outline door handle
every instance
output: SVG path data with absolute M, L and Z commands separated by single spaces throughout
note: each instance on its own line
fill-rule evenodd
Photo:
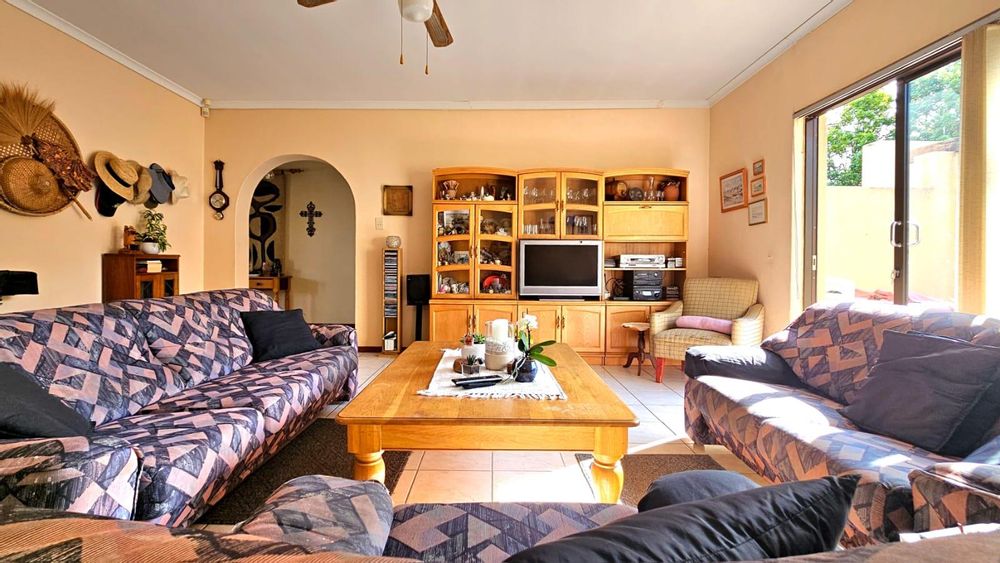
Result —
M 898 242 L 897 233 L 897 227 L 903 224 L 899 221 L 894 221 L 890 223 L 890 242 L 893 247 L 898 248 L 902 247 L 902 243 Z
M 912 226 L 914 229 L 914 235 L 908 242 L 908 246 L 912 246 L 919 245 L 921 241 L 921 229 L 919 223 L 913 222 L 909 222 L 909 226 Z

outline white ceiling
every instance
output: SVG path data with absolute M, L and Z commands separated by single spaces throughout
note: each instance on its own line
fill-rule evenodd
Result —
M 13 4 L 79 38 L 192 99 L 211 98 L 213 107 L 638 107 L 704 105 L 721 97 L 801 37 L 848 4 L 847 0 L 438 0 L 456 42 L 447 48 L 430 48 L 430 76 L 424 76 L 424 37 L 422 24 L 404 23 L 405 66 L 399 66 L 400 21 L 395 0 L 343 0 L 308 10 L 288 0 L 7 0 Z

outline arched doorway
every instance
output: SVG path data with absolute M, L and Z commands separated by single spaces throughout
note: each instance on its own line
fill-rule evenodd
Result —
M 236 262 L 237 278 L 272 274 L 272 268 L 280 262 L 282 274 L 291 276 L 291 308 L 302 308 L 309 322 L 355 323 L 355 203 L 352 190 L 343 175 L 327 161 L 302 155 L 288 155 L 268 160 L 248 175 L 240 189 L 235 207 L 237 235 Z

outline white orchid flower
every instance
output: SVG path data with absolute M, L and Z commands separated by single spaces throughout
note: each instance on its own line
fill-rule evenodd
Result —
M 532 330 L 538 328 L 538 324 L 537 317 L 533 315 L 526 314 L 518 321 L 517 325 L 519 330 Z

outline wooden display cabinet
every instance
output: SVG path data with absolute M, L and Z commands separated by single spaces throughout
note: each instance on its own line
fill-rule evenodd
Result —
M 514 296 L 515 279 L 517 214 L 515 206 L 509 204 L 479 203 L 474 206 L 476 214 L 474 252 L 475 271 L 473 278 L 476 283 L 473 292 L 477 299 L 510 299 Z
M 602 235 L 602 207 L 603 199 L 602 176 L 598 173 L 570 171 L 557 171 L 544 170 L 523 173 L 518 176 L 518 195 L 520 202 L 520 238 L 541 239 L 600 239 Z
M 180 294 L 179 277 L 179 255 L 153 254 L 109 253 L 102 256 L 102 302 L 107 302 L 125 299 L 144 299 L 176 296 Z M 158 273 L 145 272 L 145 263 L 150 260 L 157 260 L 162 263 L 163 271 Z
M 473 306 L 473 322 L 476 332 L 484 335 L 488 332 L 487 328 L 493 320 L 504 319 L 513 324 L 517 319 L 517 305 L 513 303 L 506 304 L 500 303 L 488 303 L 486 304 L 477 304 Z
M 536 305 L 523 302 L 518 306 L 518 317 L 528 314 L 533 315 L 538 319 L 539 328 L 533 332 L 533 341 L 538 342 L 549 340 L 566 343 L 586 359 L 593 361 L 596 355 L 603 355 L 605 341 L 604 328 L 605 308 L 603 304 L 557 304 L 542 302 Z M 598 364 L 601 358 L 596 358 Z
M 468 332 L 473 323 L 473 305 L 453 303 L 433 304 L 429 306 L 430 314 L 430 339 L 436 341 L 459 342 Z
M 434 203 L 486 201 L 481 199 L 485 194 L 494 197 L 493 201 L 498 203 L 506 201 L 510 204 L 517 204 L 517 172 L 512 170 L 489 167 L 451 167 L 433 169 L 433 199 Z M 453 197 L 449 198 L 448 190 L 444 182 L 457 182 Z
M 432 252 L 435 262 L 432 279 L 432 294 L 433 298 L 466 299 L 472 297 L 472 289 L 475 283 L 473 275 L 475 250 L 474 241 L 474 234 L 470 227 L 474 221 L 474 206 L 468 203 L 433 204 L 433 210 L 435 221 L 435 232 Z

